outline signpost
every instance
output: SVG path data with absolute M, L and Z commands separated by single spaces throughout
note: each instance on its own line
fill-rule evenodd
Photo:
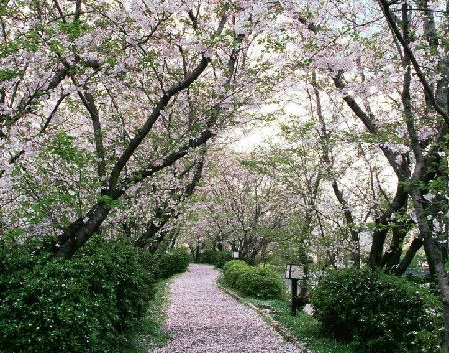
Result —
M 232 258 L 234 259 L 238 259 L 239 257 L 239 251 L 233 251 L 232 254 Z
M 298 281 L 304 279 L 305 275 L 304 266 L 300 265 L 292 264 L 287 264 L 286 270 L 285 277 L 286 278 L 291 280 L 291 297 L 292 295 L 291 304 L 291 311 L 293 316 L 296 316 L 298 301 Z

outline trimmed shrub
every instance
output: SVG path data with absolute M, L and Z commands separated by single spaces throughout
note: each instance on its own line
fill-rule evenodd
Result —
M 228 284 L 231 288 L 236 288 L 237 282 L 241 275 L 247 271 L 249 270 L 249 265 L 245 262 L 241 260 L 234 260 L 227 262 L 223 267 L 224 279 L 227 285 Z
M 212 264 L 216 266 L 218 268 L 223 268 L 226 262 L 230 261 L 232 258 L 230 251 L 222 250 L 224 251 L 217 251 L 216 254 L 214 262 Z
M 262 299 L 270 299 L 281 298 L 284 296 L 285 292 L 283 281 L 277 272 L 271 268 L 259 265 L 255 267 L 250 267 L 241 273 L 236 284 L 236 289 L 243 294 L 249 296 Z
M 225 250 L 221 251 L 219 251 L 211 249 L 208 249 L 204 251 L 199 255 L 198 262 L 201 263 L 210 264 L 215 266 L 218 268 L 223 268 L 224 264 L 230 260 L 232 259 L 232 257 L 230 251 Z
M 442 326 L 437 301 L 428 291 L 403 279 L 389 275 L 379 271 L 372 271 L 368 269 L 344 269 L 333 271 L 319 282 L 312 295 L 311 302 L 315 310 L 314 315 L 321 323 L 326 333 L 340 340 L 347 341 L 354 341 L 358 352 L 386 353 L 393 352 L 438 352 L 438 328 Z
M 158 260 L 157 269 L 157 276 L 160 278 L 168 278 L 174 275 L 174 274 L 181 273 L 186 271 L 191 259 L 191 256 L 188 249 L 184 248 L 174 248 L 168 252 L 161 255 Z
M 70 260 L 53 259 L 47 254 L 34 255 L 24 246 L 13 246 L 0 244 L 0 337 L 0 352 L 16 352 L 38 353 L 54 352 L 119 352 L 131 345 L 133 333 L 144 314 L 148 301 L 151 297 L 153 280 L 148 268 L 151 264 L 147 256 L 137 249 L 123 242 L 92 239 Z
M 212 249 L 205 249 L 207 250 L 203 250 L 199 255 L 198 260 L 199 263 L 210 264 L 215 264 L 217 253 L 217 251 Z
M 264 299 L 282 298 L 285 293 L 284 285 L 282 279 L 276 271 L 270 267 L 260 265 L 256 267 L 250 266 L 245 262 L 241 260 L 235 260 L 225 263 L 223 270 L 226 284 L 235 289 L 244 295 Z

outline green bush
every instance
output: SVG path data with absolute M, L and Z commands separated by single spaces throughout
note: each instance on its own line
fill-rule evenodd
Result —
M 279 299 L 283 297 L 285 292 L 284 284 L 282 279 L 277 272 L 271 268 L 260 265 L 255 267 L 250 267 L 241 274 L 238 279 L 236 285 L 236 289 L 243 294 L 249 296 L 262 299 Z
M 14 352 L 41 353 L 50 352 L 120 352 L 125 347 L 130 347 L 134 330 L 144 315 L 147 303 L 152 294 L 152 277 L 149 270 L 151 263 L 146 255 L 137 249 L 122 242 L 96 239 L 90 241 L 70 260 L 52 259 L 47 253 L 34 254 L 28 250 L 26 246 L 15 246 L 0 244 L 0 338 L 0 352 Z
M 224 251 L 217 251 L 216 254 L 214 262 L 212 264 L 216 266 L 218 268 L 223 268 L 226 262 L 230 261 L 232 258 L 230 251 L 222 250 Z
M 158 260 L 157 269 L 157 274 L 159 278 L 168 278 L 174 275 L 174 274 L 181 273 L 186 271 L 191 259 L 191 256 L 188 249 L 184 248 L 175 248 L 161 255 Z
M 234 260 L 227 262 L 223 267 L 224 279 L 227 285 L 228 284 L 231 288 L 236 288 L 237 282 L 241 275 L 248 270 L 249 270 L 249 265 L 245 262 L 241 260 Z
M 205 250 L 199 255 L 198 260 L 199 263 L 210 264 L 215 266 L 218 268 L 223 268 L 224 264 L 229 261 L 232 257 L 230 251 L 225 250 L 221 251 L 219 251 L 211 249 L 206 249 L 208 250 Z
M 216 250 L 210 249 L 206 249 L 201 252 L 198 257 L 198 261 L 199 263 L 210 264 L 214 264 L 216 260 L 217 252 Z
M 226 263 L 223 268 L 224 276 L 224 280 L 228 286 L 235 289 L 244 295 L 264 299 L 283 298 L 285 291 L 283 281 L 276 271 L 270 267 L 260 265 L 255 267 L 249 265 L 245 262 L 241 260 L 234 260 Z
M 326 333 L 342 341 L 354 341 L 357 347 L 357 351 L 378 353 L 401 352 L 438 352 L 438 329 L 441 325 L 441 317 L 436 299 L 428 291 L 411 283 L 404 279 L 388 275 L 378 271 L 350 269 L 333 271 L 319 282 L 312 295 L 311 302 L 315 310 L 314 315 L 321 323 Z

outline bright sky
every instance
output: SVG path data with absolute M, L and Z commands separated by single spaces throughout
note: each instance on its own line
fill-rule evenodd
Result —
M 249 152 L 260 146 L 264 147 L 268 147 L 268 143 L 274 139 L 278 142 L 280 141 L 276 137 L 280 132 L 279 123 L 283 121 L 275 120 L 277 121 L 267 122 L 263 121 L 259 122 L 254 122 L 246 127 L 239 127 L 232 130 L 225 138 L 231 141 L 230 147 L 237 152 Z M 300 105 L 290 101 L 285 104 L 283 109 L 287 117 L 288 116 L 296 115 L 299 117 L 301 112 L 304 116 L 305 110 Z M 278 109 L 279 105 L 270 105 L 261 109 L 261 113 L 272 113 Z

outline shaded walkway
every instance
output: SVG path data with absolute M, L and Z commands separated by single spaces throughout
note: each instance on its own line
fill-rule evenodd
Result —
M 271 328 L 256 312 L 242 304 L 238 303 L 235 299 L 225 294 L 218 288 L 216 281 L 219 276 L 219 272 L 211 266 L 191 264 L 187 272 L 178 277 L 170 286 L 170 302 L 167 318 L 166 327 L 173 339 L 167 347 L 155 349 L 152 353 L 290 353 L 300 353 L 300 351 L 292 345 L 284 342 L 280 335 Z

